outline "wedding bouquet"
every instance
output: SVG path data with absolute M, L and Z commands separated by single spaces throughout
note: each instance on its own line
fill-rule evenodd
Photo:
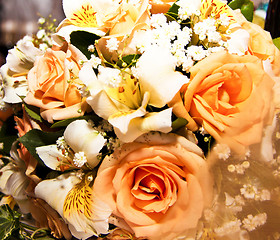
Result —
M 24 36 L 8 54 L 6 64 L 1 67 L 2 83 L 1 114 L 1 159 L 0 182 L 1 199 L 0 218 L 0 239 L 164 239 L 280 239 L 279 219 L 280 215 L 280 135 L 278 115 L 280 104 L 280 54 L 269 33 L 251 22 L 253 7 L 252 2 L 235 0 L 229 5 L 221 0 L 63 0 L 63 7 L 66 18 L 56 27 L 55 22 L 49 19 L 40 18 L 38 32 L 33 36 Z

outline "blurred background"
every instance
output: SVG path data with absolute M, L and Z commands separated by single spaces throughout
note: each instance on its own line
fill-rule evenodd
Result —
M 51 14 L 53 18 L 57 19 L 57 24 L 64 18 L 64 14 L 62 8 L 62 0 L 0 0 L 0 66 L 4 63 L 7 53 L 8 49 L 12 48 L 16 43 L 21 38 L 26 35 L 31 35 L 37 31 L 38 27 L 38 19 L 41 17 L 47 18 Z
M 51 14 L 53 18 L 57 19 L 57 24 L 64 18 L 64 14 L 62 10 L 62 0 L 0 0 L 0 66 L 4 63 L 8 50 L 14 46 L 19 39 L 26 35 L 31 35 L 37 31 L 38 26 L 37 22 L 40 17 L 44 17 L 46 18 Z M 253 21 L 270 32 L 273 38 L 280 36 L 280 0 L 253 0 L 255 7 L 255 13 Z M 229 3 L 231 0 L 228 0 Z

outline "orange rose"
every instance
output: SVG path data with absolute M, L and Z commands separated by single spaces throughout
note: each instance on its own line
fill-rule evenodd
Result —
M 272 101 L 273 97 L 273 89 L 274 82 L 264 70 L 262 65 L 262 61 L 256 57 L 251 55 L 243 56 L 232 55 L 226 52 L 220 52 L 211 55 L 198 63 L 190 69 L 191 74 L 190 81 L 181 92 L 182 98 L 177 94 L 170 104 L 173 108 L 174 113 L 178 116 L 184 117 L 190 121 L 188 127 L 192 130 L 197 130 L 199 126 L 203 126 L 206 131 L 218 141 L 222 140 L 221 136 L 231 138 L 231 144 L 235 143 L 238 148 L 260 142 L 262 135 L 263 127 L 272 120 L 273 105 Z
M 33 68 L 30 71 L 28 75 L 28 81 L 29 91 L 24 101 L 28 104 L 39 107 L 41 112 L 41 116 L 49 122 L 53 122 L 53 120 L 62 120 L 67 118 L 80 116 L 84 113 L 86 106 L 85 100 L 83 100 L 77 87 L 81 82 L 78 77 L 78 74 L 80 69 L 79 60 L 86 60 L 85 56 L 77 49 L 73 46 L 70 46 L 66 52 L 62 51 L 56 51 L 49 49 L 46 52 L 44 56 L 38 58 L 35 63 Z
M 249 22 L 246 19 L 239 10 L 236 10 L 235 13 L 236 19 L 243 29 L 244 29 L 249 32 L 250 36 L 249 49 L 249 51 L 251 54 L 256 56 L 263 60 L 269 59 L 270 63 L 271 62 L 274 73 L 276 76 L 280 76 L 280 53 L 279 49 L 275 46 L 272 40 L 270 33 L 261 28 L 259 25 Z
M 149 133 L 144 135 L 135 142 L 123 145 L 121 149 L 117 150 L 109 157 L 105 158 L 98 171 L 93 187 L 95 194 L 99 195 L 113 210 L 113 214 L 120 218 L 122 218 L 135 234 L 136 237 L 148 237 L 154 239 L 173 239 L 177 235 L 187 231 L 196 227 L 199 219 L 205 206 L 209 204 L 212 197 L 212 180 L 210 176 L 206 162 L 202 157 L 202 152 L 198 146 L 185 138 L 174 134 Z
M 149 0 L 149 1 L 151 5 L 151 13 L 153 14 L 162 13 L 166 13 L 169 9 L 176 1 L 177 0 Z

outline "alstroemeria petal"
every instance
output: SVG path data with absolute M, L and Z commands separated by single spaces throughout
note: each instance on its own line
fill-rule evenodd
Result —
M 28 91 L 28 87 L 26 77 L 26 75 L 21 75 L 17 76 L 15 72 L 13 72 L 9 69 L 7 64 L 4 64 L 0 69 L 0 74 L 2 75 L 3 79 L 4 96 L 3 101 L 9 103 L 19 103 L 23 100 L 19 97 L 21 96 L 26 96 Z
M 104 145 L 106 141 L 101 134 L 100 134 L 95 130 L 94 130 L 88 122 L 84 120 L 76 120 L 69 124 L 64 132 L 64 136 L 67 143 L 76 153 L 80 152 L 84 152 L 87 159 L 88 164 L 92 167 L 95 167 L 99 162 L 98 158 L 97 160 L 97 155 Z
M 102 31 L 96 28 L 90 27 L 86 27 L 88 28 L 73 25 L 68 19 L 66 19 L 62 21 L 57 29 L 57 31 L 53 36 L 56 43 L 60 43 L 57 45 L 61 45 L 61 41 L 57 38 L 60 37 L 64 38 L 67 42 L 70 42 L 70 34 L 75 31 L 86 31 L 94 34 L 101 37 L 105 35 L 106 34 Z
M 151 93 L 151 97 L 149 103 L 151 105 L 160 108 L 164 106 L 169 102 L 170 102 L 175 95 L 180 89 L 182 85 L 188 82 L 188 77 L 183 75 L 179 72 L 175 72 L 175 62 L 174 58 L 168 50 L 164 48 L 160 47 L 152 47 L 145 52 L 139 59 L 137 63 L 137 75 L 139 78 L 140 85 L 143 92 L 147 91 Z
M 117 113 L 110 116 L 108 120 L 117 130 L 116 132 L 118 136 L 123 141 L 122 136 L 128 134 L 128 127 L 130 123 L 132 120 L 137 118 L 142 117 L 146 114 L 146 107 L 148 103 L 150 96 L 150 95 L 147 91 L 144 95 L 143 99 L 142 106 L 136 110 L 122 111 L 117 112 Z M 120 134 L 120 135 L 118 134 L 119 132 Z
M 9 50 L 8 54 L 6 59 L 7 61 L 8 68 L 17 73 L 25 73 L 32 68 L 37 57 L 42 55 L 45 53 L 42 51 L 34 46 L 32 37 L 26 36 L 24 38 L 18 41 L 16 46 L 13 48 Z
M 75 185 L 81 181 L 74 173 L 69 173 L 67 174 L 63 174 L 56 178 L 55 179 L 45 180 L 41 182 L 37 185 L 35 189 L 35 196 L 44 200 L 54 209 L 62 216 L 63 216 L 63 207 L 65 199 L 68 193 Z
M 172 108 L 169 108 L 164 110 L 160 112 L 156 112 L 148 113 L 143 117 L 140 117 L 132 119 L 129 124 L 126 133 L 122 133 L 119 129 L 115 128 L 115 131 L 117 135 L 121 140 L 125 142 L 129 142 L 133 141 L 140 136 L 145 133 L 147 133 L 151 131 L 159 131 L 165 133 L 169 133 L 172 129 L 171 125 L 172 123 L 171 117 L 172 115 Z
M 69 161 L 69 158 L 68 158 L 62 154 L 62 152 L 58 150 L 57 145 L 53 144 L 54 145 L 50 145 L 38 147 L 37 146 L 36 151 L 37 153 L 46 166 L 53 170 L 60 171 L 68 170 L 70 167 L 75 168 L 71 161 Z
M 70 223 L 74 226 L 77 232 L 90 233 L 96 236 L 101 233 L 107 233 L 109 225 L 108 224 L 108 219 L 112 212 L 106 204 L 97 199 L 93 192 L 92 186 L 90 187 L 93 177 L 91 173 L 88 173 L 80 183 L 75 185 L 69 192 L 65 200 L 64 207 L 64 216 L 67 220 Z

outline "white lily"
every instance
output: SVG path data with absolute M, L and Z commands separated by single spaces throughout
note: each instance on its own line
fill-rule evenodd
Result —
M 85 120 L 75 120 L 67 126 L 64 132 L 64 138 L 66 143 L 72 150 L 72 152 L 65 149 L 58 149 L 56 144 L 38 147 L 36 149 L 37 153 L 42 160 L 45 164 L 45 165 L 54 170 L 58 170 L 63 171 L 67 169 L 73 169 L 78 168 L 86 162 L 93 169 L 99 162 L 97 156 L 104 145 L 106 141 L 103 136 L 93 129 L 89 123 Z M 85 158 L 81 165 L 75 162 L 75 154 L 80 152 L 84 153 Z
M 82 180 L 79 178 L 73 172 L 71 173 L 63 174 L 56 178 L 55 179 L 45 180 L 36 185 L 35 192 L 36 197 L 43 199 L 54 209 L 60 214 L 67 224 L 73 236 L 79 239 L 86 239 L 94 235 L 95 236 L 108 233 L 108 219 L 112 211 L 107 205 L 99 200 L 94 194 L 92 187 L 92 183 L 94 176 L 90 173 L 86 174 Z
M 170 102 L 183 85 L 187 83 L 189 79 L 185 76 L 179 72 L 175 71 L 176 63 L 176 59 L 172 55 L 168 49 L 161 47 L 157 47 L 153 47 L 148 49 L 139 59 L 136 66 L 137 70 L 137 76 L 139 80 L 140 85 L 143 92 L 151 92 L 151 97 L 149 103 L 151 105 L 160 108 L 165 106 L 169 102 Z
M 166 50 L 158 48 L 147 52 L 139 59 L 139 64 L 137 64 L 137 77 L 139 77 L 139 81 L 127 73 L 120 73 L 123 80 L 118 87 L 110 87 L 114 84 L 102 81 L 104 78 L 100 76 L 105 71 L 112 69 L 103 67 L 102 68 L 100 75 L 96 76 L 90 64 L 85 64 L 79 73 L 79 77 L 87 87 L 90 94 L 87 101 L 97 115 L 107 120 L 114 126 L 115 132 L 120 139 L 125 142 L 132 141 L 144 133 L 151 131 L 160 131 L 166 133 L 171 131 L 171 121 L 172 109 L 168 109 L 156 113 L 146 111 L 148 105 L 159 107 L 165 106 L 188 80 L 187 77 L 174 70 L 175 66 L 171 54 L 167 54 Z M 159 54 L 159 58 L 153 54 Z M 115 79 L 111 78 L 112 82 Z

